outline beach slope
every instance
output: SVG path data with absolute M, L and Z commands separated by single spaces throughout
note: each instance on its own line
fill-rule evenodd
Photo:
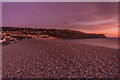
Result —
M 29 39 L 25 39 L 27 40 L 22 40 L 12 44 L 7 45 L 2 47 L 2 68 L 3 78 L 47 78 L 117 78 L 118 76 L 118 50 L 116 49 L 106 48 L 102 47 L 79 44 L 67 42 L 58 41 L 54 40 L 45 40 Z

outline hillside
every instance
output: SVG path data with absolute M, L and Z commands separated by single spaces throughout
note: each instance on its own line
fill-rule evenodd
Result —
M 31 28 L 26 28 L 12 27 L 3 27 L 2 30 L 4 32 L 16 32 L 17 35 L 18 32 L 22 32 L 22 34 L 31 35 L 46 35 L 51 36 L 56 38 L 67 39 L 80 39 L 95 38 L 105 38 L 107 37 L 103 34 L 94 34 L 86 33 L 78 31 L 73 30 L 61 29 L 45 29 Z

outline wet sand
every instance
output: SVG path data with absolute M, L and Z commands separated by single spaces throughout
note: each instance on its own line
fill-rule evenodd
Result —
M 66 42 L 51 40 L 41 40 L 29 39 L 25 39 L 27 40 L 22 40 L 12 44 L 7 45 L 2 47 L 2 64 L 3 78 L 47 78 L 117 78 L 118 76 L 118 50 L 116 49 L 107 48 L 95 46 L 80 44 Z

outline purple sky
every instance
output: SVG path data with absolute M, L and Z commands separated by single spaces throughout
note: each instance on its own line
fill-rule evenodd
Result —
M 2 6 L 3 10 L 2 13 L 3 11 L 3 26 L 15 26 L 26 27 L 30 27 L 49 28 L 58 28 L 73 29 L 87 32 L 98 33 L 104 33 L 108 36 L 117 36 L 118 17 L 118 3 L 112 2 L 85 2 L 87 3 L 79 2 L 75 3 L 71 2 L 72 3 L 58 2 L 60 3 L 54 2 L 3 2 Z M 108 31 L 108 33 L 105 32 Z

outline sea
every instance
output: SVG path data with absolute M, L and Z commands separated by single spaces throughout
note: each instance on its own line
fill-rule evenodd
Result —
M 120 40 L 120 38 L 99 38 L 95 39 L 64 39 L 60 41 L 62 41 L 75 43 L 80 44 L 85 44 L 89 45 L 98 46 L 110 48 L 116 49 L 120 49 L 119 45 L 118 44 Z

